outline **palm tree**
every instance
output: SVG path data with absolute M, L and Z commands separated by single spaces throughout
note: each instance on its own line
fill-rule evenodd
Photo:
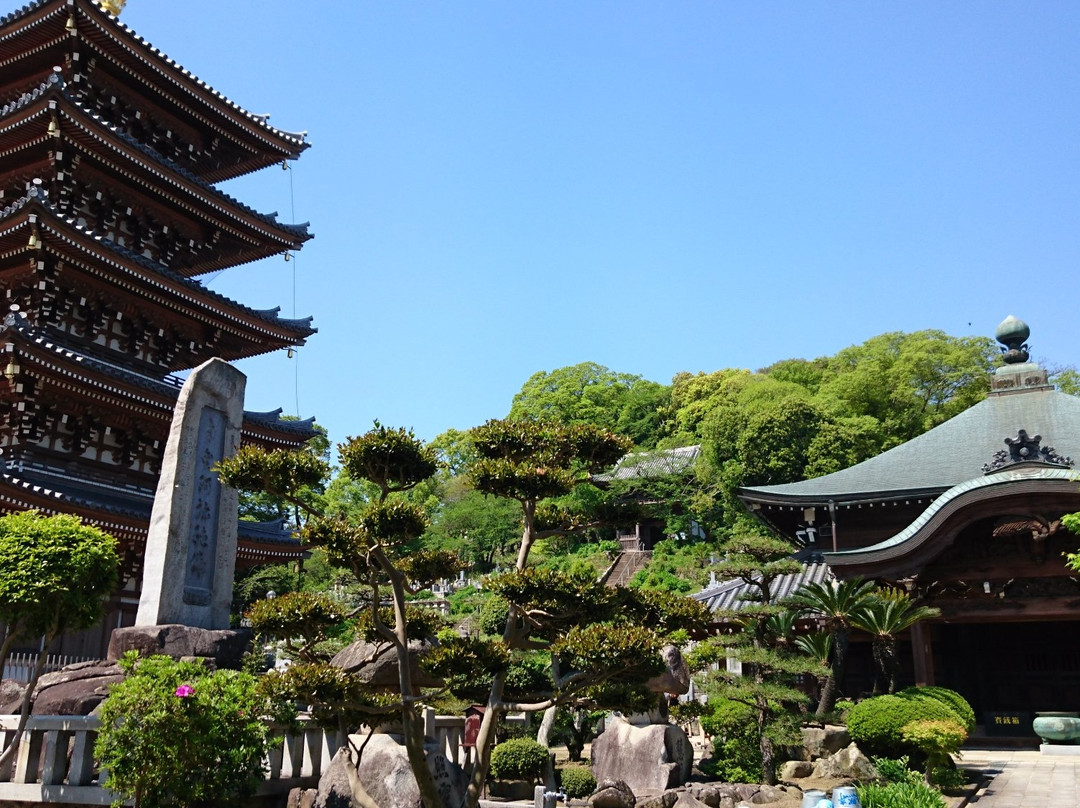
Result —
M 895 589 L 887 589 L 868 599 L 852 614 L 852 625 L 872 635 L 873 641 L 873 655 L 891 694 L 896 690 L 899 667 L 896 636 L 920 620 L 937 617 L 941 614 L 939 609 L 915 603 L 905 592 Z
M 833 648 L 830 673 L 824 685 L 815 715 L 820 718 L 831 712 L 835 704 L 847 657 L 849 633 L 852 626 L 851 617 L 875 590 L 875 583 L 856 578 L 848 580 L 806 584 L 793 595 L 789 602 L 806 614 L 818 617 L 821 621 L 821 628 L 833 638 Z
M 821 693 L 828 675 L 824 672 L 828 669 L 830 655 L 832 650 L 832 636 L 825 632 L 818 631 L 809 634 L 799 635 L 793 640 L 796 648 L 809 657 L 820 666 L 821 674 L 815 674 L 817 685 L 817 692 Z

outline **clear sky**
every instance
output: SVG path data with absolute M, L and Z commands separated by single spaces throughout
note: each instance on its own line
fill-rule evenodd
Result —
M 247 407 L 317 416 L 337 442 L 380 421 L 413 427 L 423 438 L 506 415 L 513 395 L 532 373 L 589 360 L 666 384 L 676 372 L 761 367 L 783 358 L 824 356 L 885 331 L 936 328 L 954 335 L 989 335 L 1008 313 L 1028 321 L 1034 357 L 1056 364 L 1076 363 L 1080 240 L 1080 4 L 1073 2 L 530 2 L 395 2 L 232 0 L 217 3 L 131 0 L 120 19 L 217 90 L 285 130 L 308 130 L 312 146 L 288 172 L 276 167 L 224 185 L 224 190 L 285 220 L 310 221 L 315 237 L 293 263 L 277 259 L 231 269 L 209 281 L 212 288 L 252 306 L 313 315 L 320 332 L 291 360 L 282 352 L 239 365 L 249 376 Z

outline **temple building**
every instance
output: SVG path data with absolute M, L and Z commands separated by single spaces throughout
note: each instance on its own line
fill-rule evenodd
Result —
M 255 310 L 207 289 L 200 276 L 298 249 L 311 237 L 307 225 L 285 224 L 217 190 L 214 184 L 298 157 L 308 147 L 304 135 L 281 131 L 235 104 L 149 44 L 93 0 L 37 0 L 0 19 L 0 292 L 3 298 L 0 355 L 0 512 L 34 508 L 46 513 L 71 513 L 117 537 L 122 547 L 124 588 L 112 604 L 103 632 L 133 622 L 148 522 L 161 458 L 182 379 L 176 375 L 216 356 L 231 361 L 299 345 L 315 332 L 309 319 L 284 319 L 274 310 Z M 299 546 L 276 524 L 241 523 L 239 563 L 263 563 L 300 557 Z M 313 435 L 313 421 L 282 421 L 279 411 L 244 413 L 243 441 L 270 447 L 296 447 Z M 67 653 L 94 653 L 102 637 L 87 636 L 62 649 Z
M 1028 326 L 1011 316 L 997 330 L 1006 363 L 994 372 L 987 398 L 963 413 L 900 446 L 839 472 L 793 484 L 741 488 L 738 496 L 764 522 L 804 547 L 799 554 L 808 561 L 804 580 L 859 577 L 902 588 L 942 612 L 939 618 L 915 626 L 905 647 L 910 681 L 954 688 L 970 701 L 988 734 L 1028 735 L 1034 711 L 1080 710 L 1080 578 L 1064 565 L 1063 553 L 1077 551 L 1080 539 L 1060 526 L 1063 514 L 1080 511 L 1080 487 L 1071 457 L 1080 456 L 1080 398 L 1055 390 L 1043 368 L 1028 360 Z M 860 680 L 857 660 L 845 689 L 852 696 L 869 687 L 869 678 Z M 697 596 L 715 605 L 732 596 L 722 586 Z M 867 649 L 864 674 L 872 670 Z

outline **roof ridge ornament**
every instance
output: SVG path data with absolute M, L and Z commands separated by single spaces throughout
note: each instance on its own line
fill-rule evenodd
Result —
M 1034 462 L 1064 467 L 1070 467 L 1074 464 L 1071 458 L 1060 455 L 1053 447 L 1041 446 L 1041 435 L 1029 436 L 1025 429 L 1019 429 L 1016 438 L 1005 437 L 1004 442 L 1009 448 L 1001 450 L 995 453 L 991 462 L 983 466 L 983 474 L 992 474 L 1014 464 Z
M 118 18 L 126 3 L 126 0 L 97 0 L 100 6 L 109 13 Z
M 1025 363 L 1029 361 L 1029 346 L 1025 344 L 1030 334 L 1028 324 L 1010 314 L 997 328 L 995 332 L 995 338 L 1003 345 L 1001 349 L 1006 364 L 1014 364 Z

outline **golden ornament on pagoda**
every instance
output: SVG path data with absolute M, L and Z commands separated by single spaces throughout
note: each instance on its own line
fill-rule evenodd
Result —
M 98 0 L 99 4 L 107 11 L 115 16 L 119 16 L 125 5 L 126 0 Z

